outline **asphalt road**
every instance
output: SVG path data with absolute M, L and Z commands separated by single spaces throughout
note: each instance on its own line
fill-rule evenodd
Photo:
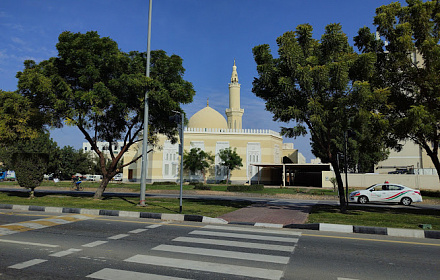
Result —
M 54 216 L 46 213 L 25 212 L 1 210 L 0 215 L 0 279 L 173 279 L 333 279 L 337 280 L 358 279 L 437 279 L 440 274 L 440 240 L 430 239 L 393 238 L 385 236 L 351 234 L 323 233 L 312 231 L 285 229 L 269 229 L 232 225 L 211 225 L 200 223 L 189 223 L 163 222 L 155 220 L 64 214 Z

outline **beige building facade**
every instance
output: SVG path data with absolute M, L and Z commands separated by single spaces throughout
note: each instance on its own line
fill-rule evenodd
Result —
M 258 182 L 258 180 L 271 181 L 272 172 L 262 172 L 258 174 L 257 164 L 267 163 L 272 164 L 279 164 L 283 163 L 283 157 L 287 157 L 291 163 L 305 163 L 305 158 L 293 147 L 293 143 L 284 143 L 280 133 L 267 129 L 243 129 L 242 124 L 242 118 L 244 111 L 240 103 L 240 86 L 238 79 L 237 67 L 234 60 L 231 78 L 229 85 L 229 107 L 225 111 L 227 119 L 217 111 L 209 106 L 209 103 L 190 118 L 187 126 L 184 130 L 184 150 L 188 151 L 193 148 L 197 148 L 215 155 L 215 160 L 207 175 L 207 182 L 220 182 L 227 179 L 227 171 L 220 164 L 219 151 L 228 148 L 235 149 L 242 159 L 243 166 L 238 170 L 233 170 L 229 179 L 234 183 Z M 158 143 L 148 155 L 147 171 L 147 182 L 168 181 L 178 181 L 180 169 L 179 143 L 173 144 L 163 135 L 158 135 Z M 139 181 L 141 174 L 141 162 L 139 161 L 124 168 L 123 175 L 124 181 Z M 142 152 L 141 143 L 128 152 L 124 157 L 125 162 L 130 161 Z M 202 174 L 190 174 L 184 171 L 184 180 L 203 180 Z

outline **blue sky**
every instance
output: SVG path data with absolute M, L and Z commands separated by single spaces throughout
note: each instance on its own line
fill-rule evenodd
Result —
M 253 59 L 252 48 L 260 44 L 270 44 L 273 55 L 277 55 L 276 38 L 287 31 L 294 30 L 298 24 L 309 23 L 314 27 L 315 38 L 319 39 L 328 23 L 341 23 L 343 30 L 350 39 L 350 43 L 360 27 L 367 26 L 374 28 L 372 24 L 376 8 L 382 5 L 391 3 L 391 0 L 270 0 L 153 0 L 152 19 L 151 50 L 162 49 L 169 54 L 177 54 L 183 58 L 183 64 L 186 70 L 184 78 L 193 83 L 196 93 L 193 104 L 184 106 L 187 116 L 191 116 L 196 112 L 206 106 L 206 101 L 209 97 L 209 105 L 224 115 L 228 104 L 228 84 L 230 80 L 233 62 L 235 57 L 241 88 L 241 104 L 245 111 L 243 118 L 243 128 L 271 129 L 277 131 L 286 124 L 273 122 L 271 113 L 264 110 L 264 102 L 252 93 L 252 82 L 256 74 L 256 65 Z M 148 12 L 149 0 L 0 0 L 0 89 L 10 91 L 15 90 L 17 85 L 16 72 L 23 70 L 23 60 L 32 59 L 38 62 L 57 55 L 55 45 L 61 32 L 66 31 L 77 32 L 96 31 L 102 36 L 108 36 L 119 44 L 120 49 L 127 52 L 133 50 L 146 51 Z M 82 135 L 77 128 L 64 128 L 51 131 L 51 135 L 60 146 L 69 145 L 80 148 L 84 140 Z M 302 137 L 295 139 L 286 139 L 285 142 L 293 142 L 295 147 L 306 157 L 308 162 L 315 157 L 311 154 L 309 137 Z

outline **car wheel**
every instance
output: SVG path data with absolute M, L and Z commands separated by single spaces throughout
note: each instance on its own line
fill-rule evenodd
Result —
M 413 201 L 409 198 L 407 197 L 403 197 L 405 198 L 402 198 L 401 203 L 402 204 L 406 206 L 409 206 L 412 202 Z
M 358 203 L 363 204 L 367 203 L 368 202 L 368 198 L 365 196 L 360 196 L 358 199 Z

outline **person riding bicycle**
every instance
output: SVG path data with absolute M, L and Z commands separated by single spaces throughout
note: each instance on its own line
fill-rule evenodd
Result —
M 81 178 L 82 177 L 78 177 L 76 182 L 75 183 L 77 191 L 78 191 L 81 183 L 82 183 Z

